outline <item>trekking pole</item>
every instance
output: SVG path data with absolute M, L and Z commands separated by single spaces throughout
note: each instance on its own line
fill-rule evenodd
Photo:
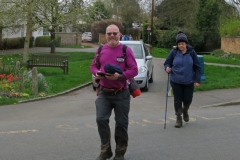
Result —
M 166 91 L 166 103 L 165 114 L 165 118 L 164 129 L 166 129 L 166 122 L 167 108 L 168 98 L 168 94 L 169 80 L 169 74 L 168 72 L 168 77 Z

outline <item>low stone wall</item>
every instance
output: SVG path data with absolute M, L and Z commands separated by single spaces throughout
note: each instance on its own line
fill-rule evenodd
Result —
M 80 33 L 75 32 L 71 33 L 65 33 L 59 32 L 54 35 L 56 36 L 60 36 L 61 38 L 61 45 L 81 45 L 82 39 L 82 34 Z
M 240 37 L 222 37 L 221 40 L 221 50 L 223 50 L 225 52 L 229 52 L 237 54 L 240 54 Z

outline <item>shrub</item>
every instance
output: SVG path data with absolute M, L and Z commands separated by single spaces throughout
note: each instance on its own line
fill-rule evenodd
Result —
M 38 92 L 48 92 L 49 88 L 49 84 L 48 86 L 46 79 L 45 81 L 45 78 L 42 73 L 38 73 L 37 75 L 38 79 Z M 23 84 L 24 88 L 30 88 L 31 90 L 32 86 L 32 70 L 28 71 L 25 70 L 23 74 Z M 28 93 L 31 94 L 31 91 Z
M 171 47 L 176 45 L 176 36 L 178 32 L 178 30 L 170 30 L 166 31 L 163 35 L 162 40 L 163 41 L 157 42 L 162 44 L 157 44 L 160 46 L 166 48 L 173 48 Z
M 176 36 L 179 30 L 175 29 L 172 30 L 160 31 L 157 33 L 157 44 L 156 46 L 160 48 L 171 48 L 176 45 Z M 199 32 L 195 30 L 193 31 L 184 30 L 184 33 L 187 35 L 189 43 L 196 51 L 202 51 L 202 50 L 204 43 L 204 39 L 203 35 Z
M 26 97 L 31 96 L 33 95 L 32 90 L 32 71 L 27 71 L 26 68 L 21 68 L 17 73 L 13 74 L 0 74 L 0 96 L 13 97 Z M 46 96 L 46 94 L 49 90 L 49 86 L 46 81 L 44 76 L 40 73 L 38 73 L 38 88 L 39 96 Z
M 50 47 L 51 43 L 51 37 L 49 36 L 40 36 L 36 38 L 35 42 L 35 46 L 40 47 Z M 57 36 L 55 38 L 55 46 L 58 47 L 60 46 L 61 42 L 61 37 Z
M 21 38 L 5 38 L 3 41 L 3 49 L 14 49 L 23 48 L 23 45 L 21 43 Z
M 240 36 L 240 23 L 239 19 L 235 18 L 228 20 L 226 20 L 225 24 L 220 26 L 219 29 L 220 35 L 223 36 Z
M 142 27 L 142 36 L 143 42 L 151 44 L 150 43 L 151 40 L 150 37 L 151 39 L 150 35 L 147 35 L 151 33 L 150 32 L 152 32 L 151 34 L 152 36 L 152 46 L 156 46 L 158 43 L 157 37 L 158 33 L 158 32 L 155 26 L 153 26 L 153 32 L 151 31 L 149 32 L 150 31 L 145 30 L 151 25 L 148 23 L 144 23 Z
M 15 49 L 24 48 L 24 45 L 25 37 L 19 37 L 17 38 L 7 38 L 3 39 L 2 45 L 3 49 Z M 32 47 L 33 45 L 34 37 L 31 37 L 30 40 L 29 47 Z
M 30 37 L 29 48 L 33 47 L 34 37 Z M 23 43 L 23 49 L 24 47 L 24 42 L 26 37 L 22 37 L 21 39 L 21 43 Z

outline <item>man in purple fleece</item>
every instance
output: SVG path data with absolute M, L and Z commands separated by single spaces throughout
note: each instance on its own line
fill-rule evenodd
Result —
M 100 79 L 98 91 L 98 96 L 95 102 L 96 106 L 96 120 L 101 141 L 101 150 L 100 154 L 95 160 L 105 160 L 111 158 L 113 154 L 112 152 L 110 139 L 111 139 L 110 129 L 109 124 L 109 119 L 111 115 L 113 108 L 115 113 L 115 140 L 116 144 L 115 155 L 114 160 L 124 160 L 124 155 L 127 149 L 128 143 L 128 130 L 130 103 L 130 92 L 127 85 L 126 80 L 133 78 L 138 74 L 138 69 L 137 64 L 132 51 L 130 47 L 127 47 L 126 52 L 126 56 L 125 58 L 122 50 L 123 44 L 119 43 L 120 35 L 119 28 L 115 25 L 111 24 L 106 29 L 106 38 L 107 42 L 102 48 L 100 55 L 99 56 L 97 51 L 90 67 L 91 72 L 95 75 L 97 79 Z M 104 67 L 106 64 L 117 65 L 123 70 L 123 75 L 116 72 L 114 74 L 106 73 Z M 99 71 L 106 75 L 100 75 Z M 100 66 L 97 65 L 100 64 Z

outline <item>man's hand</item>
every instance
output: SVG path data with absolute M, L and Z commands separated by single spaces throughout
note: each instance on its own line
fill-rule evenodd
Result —
M 113 74 L 106 73 L 105 76 L 107 79 L 112 80 L 118 80 L 119 75 L 120 74 L 116 72 Z
M 100 71 L 96 73 L 95 78 L 98 79 L 105 79 L 105 76 L 99 73 L 102 73 Z

